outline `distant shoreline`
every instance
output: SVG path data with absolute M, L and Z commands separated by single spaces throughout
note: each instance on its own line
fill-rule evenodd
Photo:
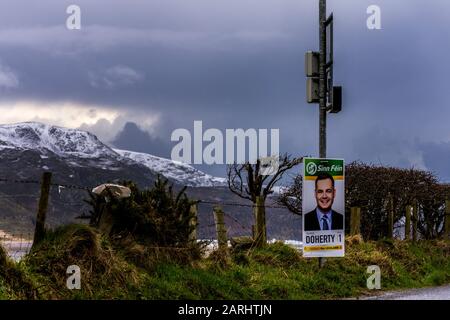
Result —
M 25 255 L 30 251 L 33 242 L 32 240 L 14 236 L 0 229 L 0 242 L 1 246 L 5 249 L 7 253 L 10 258 L 17 262 Z

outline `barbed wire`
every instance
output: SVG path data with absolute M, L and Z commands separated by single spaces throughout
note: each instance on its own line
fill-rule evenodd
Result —
M 88 187 L 73 185 L 69 185 L 57 183 L 51 183 L 50 185 L 54 187 L 69 189 L 81 190 L 90 192 L 93 189 L 89 187 Z
M 0 178 L 0 182 L 11 183 L 15 183 L 32 184 L 40 184 L 40 182 L 36 180 L 28 180 L 14 179 Z
M 258 207 L 258 204 L 248 204 L 232 202 L 226 202 L 206 200 L 198 200 L 198 203 L 210 205 L 225 206 L 244 207 L 253 208 Z M 89 191 L 90 192 L 92 188 L 84 186 L 66 184 L 58 183 L 51 183 L 50 186 L 58 188 L 58 192 L 61 193 L 61 189 Z M 16 179 L 0 178 L 0 182 L 9 183 L 34 184 L 38 185 L 42 182 L 36 180 L 28 179 Z M 37 198 L 39 195 L 20 194 L 15 195 L 1 195 L 0 199 L 17 198 L 22 197 Z M 251 229 L 241 223 L 235 218 L 229 214 L 225 213 L 223 214 L 233 221 L 243 230 L 249 231 Z M 264 204 L 259 206 L 262 207 L 272 209 L 288 209 L 284 206 Z M 82 207 L 82 206 L 86 206 L 89 204 L 82 203 L 83 199 L 78 202 L 65 202 L 66 205 Z M 202 228 L 210 228 L 215 226 L 215 223 L 207 226 L 199 226 Z M 399 229 L 404 227 L 404 225 L 398 225 L 394 227 L 394 230 Z
M 31 184 L 36 184 L 40 185 L 42 183 L 41 182 L 37 180 L 21 179 L 16 179 L 0 178 L 0 182 L 9 183 Z M 55 183 L 50 183 L 51 186 L 69 189 L 88 190 L 86 191 L 92 190 L 92 188 L 84 186 L 73 185 L 53 182 Z
M 252 230 L 246 226 L 245 226 L 238 221 L 238 220 L 226 213 L 224 213 L 224 216 L 226 216 L 233 220 L 234 222 L 238 224 L 238 226 L 240 226 L 243 230 L 252 232 Z
M 208 200 L 198 200 L 198 203 L 210 204 L 215 205 L 229 206 L 248 207 L 252 208 L 257 207 L 271 208 L 280 209 L 287 209 L 287 208 L 283 206 L 269 205 L 246 204 L 229 202 L 212 201 Z
M 245 226 L 236 219 L 231 216 L 227 214 L 225 214 L 223 215 L 229 218 L 235 222 L 242 230 L 249 231 L 251 232 L 251 229 L 246 226 Z M 205 225 L 198 225 L 197 229 L 203 229 L 216 227 L 216 225 L 214 222 L 213 224 Z
M 199 203 L 215 205 L 245 207 L 249 207 L 253 208 L 259 206 L 256 204 L 247 204 L 232 202 L 225 202 L 206 200 L 199 200 Z M 84 186 L 74 185 L 59 183 L 54 182 L 49 185 L 53 187 L 57 187 L 60 193 L 62 189 L 77 190 L 81 190 L 91 192 L 92 187 L 88 187 Z M 0 178 L 0 182 L 12 183 L 33 184 L 40 184 L 41 182 L 36 180 L 16 179 Z M 284 206 L 270 205 L 261 205 L 260 207 L 270 208 L 277 209 L 288 209 Z
M 215 222 L 214 224 L 204 225 L 199 225 L 198 228 L 211 228 L 216 226 Z
M 38 195 L 22 194 L 18 194 L 20 195 L 1 195 L 0 198 L 9 198 L 24 197 L 37 198 L 40 196 Z
M 64 202 L 65 205 L 76 206 L 86 206 L 89 204 L 85 203 L 82 203 L 82 201 L 78 202 Z

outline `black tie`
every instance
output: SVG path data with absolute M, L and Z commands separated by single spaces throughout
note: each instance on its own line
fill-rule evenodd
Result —
M 322 218 L 323 224 L 323 230 L 329 230 L 328 220 L 327 217 L 323 216 Z

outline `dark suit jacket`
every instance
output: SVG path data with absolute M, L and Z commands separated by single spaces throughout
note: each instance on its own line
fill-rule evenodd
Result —
M 319 222 L 317 218 L 316 209 L 314 209 L 314 210 L 306 214 L 304 220 L 304 225 L 305 223 L 304 230 L 307 231 L 320 231 L 321 229 Z M 331 230 L 342 230 L 343 228 L 343 215 L 333 210 L 332 211 L 332 218 L 331 216 L 332 221 Z

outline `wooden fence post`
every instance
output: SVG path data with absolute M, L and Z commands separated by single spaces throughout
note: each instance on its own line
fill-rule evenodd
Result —
M 360 234 L 361 208 L 359 207 L 351 207 L 351 211 L 350 230 L 350 234 L 352 235 L 356 235 Z
M 412 236 L 412 240 L 415 241 L 417 240 L 417 232 L 418 214 L 418 202 L 415 198 L 413 206 L 412 226 L 413 231 Z
M 45 226 L 46 214 L 48 203 L 50 188 L 52 173 L 50 172 L 44 172 L 42 177 L 40 198 L 39 202 L 36 222 L 34 235 L 33 246 L 37 244 L 44 238 L 45 234 Z
M 394 218 L 393 197 L 392 196 L 389 197 L 388 208 L 388 232 L 387 236 L 389 239 L 393 239 Z
M 411 214 L 412 206 L 408 205 L 407 205 L 405 210 L 405 236 L 404 240 L 410 240 L 411 238 Z
M 260 248 L 264 246 L 267 242 L 266 223 L 264 200 L 265 199 L 261 196 L 257 196 L 256 198 L 256 202 L 254 206 L 255 224 L 255 247 Z
M 190 232 L 189 237 L 188 239 L 189 243 L 195 243 L 197 240 L 197 227 L 198 217 L 197 219 L 198 213 L 198 207 L 196 203 L 191 205 L 190 210 L 191 217 L 189 223 L 190 227 L 192 227 L 192 231 Z
M 214 216 L 216 227 L 217 238 L 218 242 L 218 246 L 220 251 L 227 251 L 228 247 L 227 240 L 227 233 L 225 228 L 224 217 L 224 213 L 221 207 L 217 206 L 213 208 Z
M 445 223 L 444 228 L 445 226 L 444 235 L 444 239 L 450 239 L 450 200 L 446 200 L 445 204 Z

